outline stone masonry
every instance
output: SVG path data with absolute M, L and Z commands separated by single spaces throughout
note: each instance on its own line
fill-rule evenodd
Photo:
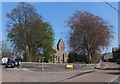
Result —
M 57 50 L 56 51 L 55 56 L 55 60 L 54 58 L 55 63 L 66 63 L 68 59 L 67 53 L 65 53 L 64 49 L 65 51 L 65 44 L 63 40 L 61 39 L 60 39 L 57 44 L 57 48 L 54 44 L 53 47 L 53 49 Z

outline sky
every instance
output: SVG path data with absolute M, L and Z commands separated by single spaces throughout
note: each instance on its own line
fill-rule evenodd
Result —
M 120 25 L 118 25 L 118 44 L 120 47 Z M 119 15 L 118 20 L 119 18 L 118 23 L 120 23 L 120 13 L 117 14 L 119 14 L 118 17 Z M 119 6 L 118 10 L 120 11 L 120 3 L 119 1 L 118 8 Z
M 52 26 L 55 33 L 55 42 L 54 40 L 55 45 L 56 45 L 59 39 L 63 39 L 65 42 L 66 48 L 68 48 L 67 42 L 68 34 L 69 29 L 66 23 L 66 20 L 68 20 L 68 16 L 72 16 L 74 14 L 75 10 L 86 11 L 88 11 L 92 13 L 97 16 L 101 17 L 105 20 L 107 21 L 115 27 L 113 28 L 114 34 L 114 39 L 112 39 L 111 44 L 106 52 L 110 52 L 112 49 L 112 47 L 117 47 L 118 45 L 118 12 L 116 11 L 105 3 L 106 2 L 38 2 L 40 3 L 36 2 L 32 2 L 34 3 L 29 3 L 34 6 L 39 14 L 43 16 L 44 20 L 49 22 Z M 14 8 L 18 5 L 18 3 L 12 2 L 2 2 L 2 39 L 5 40 L 6 40 L 6 34 L 7 36 L 6 28 L 6 24 L 7 20 L 6 13 L 8 13 Z M 108 2 L 117 9 L 118 9 L 118 3 L 116 2 Z
M 0 1 L 0 42 L 2 39 L 2 3 Z M 0 49 L 0 58 L 2 57 L 1 53 L 2 54 Z M 1 42 L 0 45 L 1 47 Z

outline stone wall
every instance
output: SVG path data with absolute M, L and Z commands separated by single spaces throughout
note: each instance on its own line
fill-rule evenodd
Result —
M 21 65 L 22 68 L 27 68 L 32 69 L 41 70 L 43 65 L 45 71 L 46 70 L 54 70 L 52 71 L 57 70 L 69 70 L 65 68 L 67 67 L 65 66 L 69 65 L 73 65 L 73 69 L 71 70 L 88 70 L 95 69 L 96 65 L 97 64 L 79 64 L 75 63 L 77 64 L 67 63 L 42 63 L 44 64 L 40 63 L 26 62 L 22 62 Z

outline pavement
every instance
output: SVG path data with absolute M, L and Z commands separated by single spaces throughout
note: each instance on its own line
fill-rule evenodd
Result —
M 79 71 L 67 71 L 51 72 L 43 72 L 31 71 L 27 69 L 22 69 L 12 68 L 4 69 L 3 67 L 2 74 L 2 81 L 5 82 L 115 82 L 113 81 L 118 82 L 118 77 L 120 73 L 119 71 L 120 69 L 120 65 L 118 65 L 115 63 L 104 63 L 107 64 L 109 67 L 105 69 L 100 69 L 93 72 L 94 71 L 83 71 L 85 72 L 81 71 L 83 72 Z

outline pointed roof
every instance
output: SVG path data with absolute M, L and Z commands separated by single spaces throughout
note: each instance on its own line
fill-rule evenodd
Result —
M 57 48 L 59 51 L 59 45 L 62 41 L 63 43 L 65 42 L 61 39 L 60 39 L 57 44 Z

